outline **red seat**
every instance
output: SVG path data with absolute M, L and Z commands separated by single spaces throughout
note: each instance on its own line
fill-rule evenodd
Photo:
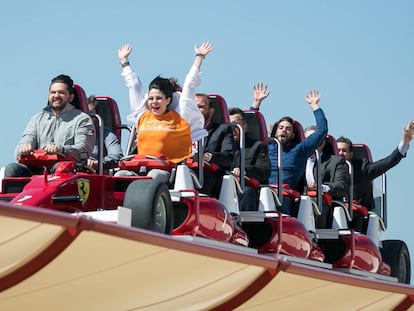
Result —
M 362 232 L 366 232 L 366 228 L 369 214 L 368 209 L 364 206 L 359 204 L 354 199 L 352 206 L 352 210 L 354 214 L 352 222 L 350 223 L 350 227 L 357 231 Z M 356 160 L 360 160 L 364 159 L 368 160 L 368 162 L 372 163 L 372 155 L 370 150 L 367 145 L 360 143 L 356 143 L 358 144 L 353 144 L 353 158 Z M 371 182 L 371 188 L 373 188 L 373 182 Z
M 369 163 L 372 163 L 372 155 L 370 150 L 368 146 L 364 144 L 358 143 L 357 144 L 353 144 L 353 158 L 356 160 L 360 160 L 364 159 L 368 160 Z M 362 215 L 366 216 L 368 215 L 368 211 L 366 207 L 361 205 L 356 204 L 356 200 L 354 203 L 353 210 Z M 373 182 L 371 182 L 371 188 L 373 188 Z
M 358 160 L 363 159 L 367 159 L 370 163 L 374 162 L 372 160 L 372 156 L 371 152 L 369 148 L 366 144 L 358 143 L 354 143 L 353 146 L 353 159 Z
M 259 140 L 267 143 L 268 141 L 268 136 L 266 124 L 265 120 L 263 116 L 259 111 L 255 110 L 244 110 L 245 116 L 246 121 L 248 126 L 248 130 L 247 134 L 251 139 L 255 141 Z
M 365 217 L 368 217 L 368 209 L 366 207 L 359 204 L 358 204 L 356 200 L 354 200 L 353 203 L 352 207 L 353 213 L 356 213 L 361 215 Z
M 80 85 L 76 84 L 74 84 L 74 92 L 75 96 L 72 102 L 72 103 L 75 107 L 75 108 L 79 109 L 84 112 L 89 113 L 88 102 L 85 91 L 84 90 Z
M 121 140 L 121 130 L 126 127 L 121 124 L 121 119 L 117 103 L 113 98 L 106 96 L 95 96 L 98 102 L 97 109 L 97 113 L 103 120 L 104 126 L 112 131 L 117 137 L 120 142 Z
M 291 201 L 293 206 L 299 202 L 301 197 L 300 193 L 297 191 L 289 188 L 291 187 L 287 184 L 283 184 L 282 187 L 283 192 L 283 196 L 284 196 L 288 197 Z M 269 184 L 269 185 L 278 195 L 278 185 L 276 184 Z
M 333 201 L 332 195 L 330 193 L 324 192 L 322 194 L 322 201 L 328 205 L 329 206 L 331 206 Z M 317 192 L 315 190 L 311 190 L 307 192 L 307 194 L 309 197 L 316 198 L 317 196 Z
M 228 108 L 227 104 L 225 100 L 222 96 L 215 94 L 208 94 L 208 95 L 210 99 L 210 104 L 213 109 L 214 107 L 214 113 L 212 119 L 213 123 L 223 124 L 224 123 L 229 123 L 229 115 Z
M 299 141 L 299 142 L 304 140 L 305 137 L 303 128 L 299 121 L 295 120 L 294 119 L 294 124 L 296 128 L 296 134 L 297 132 L 295 139 Z
M 326 137 L 326 142 L 325 146 L 323 150 L 323 153 L 334 155 L 338 155 L 338 149 L 336 140 L 332 135 L 328 134 Z

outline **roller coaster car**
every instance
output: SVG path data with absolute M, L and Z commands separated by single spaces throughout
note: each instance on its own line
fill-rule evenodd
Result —
M 325 257 L 325 262 L 332 263 L 334 269 L 354 269 L 392 277 L 396 278 L 401 283 L 410 283 L 410 259 L 407 246 L 403 241 L 395 240 L 391 240 L 381 241 L 381 231 L 386 231 L 386 225 L 383 219 L 386 214 L 385 194 L 386 188 L 385 175 L 384 175 L 382 204 L 380 216 L 372 211 L 368 211 L 365 207 L 358 204 L 352 198 L 353 187 L 352 182 L 348 199 L 345 201 L 334 201 L 327 193 L 321 201 L 317 200 L 317 193 L 314 191 L 306 193 L 313 199 L 313 202 L 317 201 L 319 206 L 332 209 L 333 215 L 333 220 L 330 228 L 316 229 L 316 233 L 318 237 L 318 243 L 324 251 Z M 363 157 L 372 162 L 371 154 L 367 145 L 357 144 L 353 147 L 357 151 L 359 158 Z M 332 136 L 328 135 L 327 139 L 328 145 L 332 146 L 331 151 L 325 150 L 323 152 L 330 152 L 337 155 L 336 142 Z M 350 177 L 353 181 L 352 165 L 348 162 Z M 350 209 L 349 201 L 353 202 Z
M 133 181 L 126 191 L 123 207 L 130 209 L 132 213 L 132 226 L 140 228 L 178 236 L 187 236 L 200 237 L 245 246 L 249 246 L 259 253 L 287 255 L 300 258 L 323 261 L 323 253 L 314 242 L 312 237 L 303 224 L 293 217 L 283 216 L 277 212 L 273 212 L 267 215 L 263 212 L 259 213 L 239 212 L 238 205 L 239 184 L 236 178 L 230 175 L 224 176 L 220 196 L 218 200 L 199 193 L 194 187 L 196 178 L 187 165 L 181 164 L 176 167 L 174 187 L 170 189 L 164 184 L 151 179 Z M 269 189 L 268 195 L 274 196 L 273 192 Z M 271 217 L 277 213 L 280 217 Z
M 374 212 L 368 212 L 366 208 L 354 202 L 350 211 L 347 202 L 333 201 L 327 193 L 318 197 L 315 191 L 301 195 L 297 192 L 289 189 L 284 184 L 270 185 L 274 193 L 274 197 L 278 197 L 278 203 L 274 204 L 270 195 L 262 196 L 262 191 L 268 192 L 266 185 L 261 187 L 259 209 L 269 213 L 276 210 L 285 196 L 294 208 L 294 215 L 312 236 L 314 241 L 323 251 L 324 262 L 332 265 L 332 268 L 340 270 L 366 272 L 377 275 L 378 278 L 390 276 L 402 283 L 410 283 L 410 260 L 407 245 L 402 241 L 396 240 L 380 241 L 380 232 L 386 229 L 383 219 Z M 265 129 L 264 119 L 258 111 L 245 111 L 249 129 L 249 134 L 268 143 L 278 143 L 267 139 Z M 315 218 L 321 214 L 322 202 L 333 209 L 333 221 L 330 228 L 319 229 L 315 225 Z M 365 157 L 372 162 L 371 154 L 367 145 L 355 144 L 355 156 Z M 338 155 L 336 140 L 328 134 L 326 148 L 331 149 L 323 151 Z M 297 120 L 295 124 L 297 135 L 303 139 L 303 129 Z M 362 219 L 363 230 L 355 227 L 356 219 Z M 279 228 L 279 232 L 285 232 L 283 219 Z M 266 232 L 263 228 L 253 228 L 257 232 Z M 385 203 L 382 207 L 382 214 L 386 216 Z M 279 170 L 279 176 L 283 175 L 280 161 Z M 252 234 L 243 226 L 248 233 L 252 244 Z M 385 189 L 383 189 L 383 199 L 385 199 Z M 352 168 L 349 163 L 352 181 Z M 280 194 L 277 189 L 284 189 Z M 350 198 L 352 202 L 352 185 Z M 290 219 L 286 215 L 282 218 Z
M 133 156 L 120 162 L 120 168 L 135 171 L 138 175 L 142 175 L 154 168 L 169 171 L 173 177 L 169 185 L 146 176 L 112 176 L 100 174 L 90 174 L 83 171 L 83 165 L 69 159 L 54 158 L 36 151 L 29 165 L 55 167 L 54 173 L 50 173 L 45 169 L 43 175 L 35 175 L 30 178 L 3 178 L 0 198 L 16 204 L 47 208 L 69 212 L 90 212 L 104 213 L 116 210 L 120 205 L 131 212 L 131 226 L 139 228 L 174 235 L 231 243 L 245 250 L 273 256 L 280 254 L 305 259 L 310 259 L 330 267 L 362 270 L 388 275 L 392 272 L 382 262 L 378 246 L 364 235 L 356 233 L 351 228 L 343 228 L 322 232 L 315 229 L 314 216 L 319 211 L 310 197 L 288 192 L 291 199 L 300 204 L 297 218 L 282 214 L 277 211 L 281 201 L 281 195 L 272 186 L 250 183 L 260 191 L 259 210 L 254 212 L 239 212 L 238 197 L 244 186 L 232 174 L 224 176 L 219 200 L 199 193 L 197 177 L 186 164 L 173 164 L 161 157 L 151 157 Z M 334 240 L 342 239 L 342 253 L 335 260 L 331 260 L 332 254 L 325 250 L 331 246 L 325 242 L 323 253 L 318 244 L 324 234 Z M 400 264 L 404 260 L 409 263 L 409 256 L 403 256 L 395 265 Z M 23 187 L 16 192 L 16 183 Z M 395 243 L 389 250 L 398 250 Z M 349 219 L 345 218 L 346 224 Z
M 210 171 L 215 171 L 215 166 L 203 165 L 201 158 L 198 162 L 189 159 L 184 163 L 176 165 L 172 164 L 161 157 L 157 157 L 158 162 L 154 167 L 143 166 L 139 156 L 133 155 L 130 160 L 121 161 L 120 168 L 132 170 L 136 173 L 148 171 L 153 168 L 163 169 L 169 171 L 172 177 L 168 186 L 155 180 L 136 180 L 130 184 L 126 192 L 123 206 L 131 210 L 131 226 L 177 236 L 185 236 L 200 237 L 222 242 L 227 242 L 245 247 L 248 243 L 248 237 L 239 225 L 237 215 L 230 213 L 222 203 L 218 200 L 199 193 L 196 189 L 201 187 L 195 172 L 200 171 L 200 167 L 204 167 Z M 209 95 L 211 104 L 215 111 L 214 121 L 218 123 L 228 123 L 227 105 L 224 99 L 219 95 L 213 94 Z M 199 151 L 200 157 L 203 152 Z
M 19 162 L 27 165 L 32 168 L 39 168 L 44 167 L 44 173 L 30 177 L 10 177 L 2 179 L 2 191 L 0 194 L 0 199 L 9 201 L 16 204 L 32 206 L 64 211 L 67 212 L 74 212 L 95 211 L 101 209 L 115 209 L 123 203 L 124 192 L 131 179 L 112 177 L 107 175 L 91 174 L 84 172 L 84 166 L 78 163 L 73 159 L 60 156 L 45 154 L 44 151 L 37 150 L 31 155 L 21 157 Z M 53 167 L 53 172 L 48 171 Z

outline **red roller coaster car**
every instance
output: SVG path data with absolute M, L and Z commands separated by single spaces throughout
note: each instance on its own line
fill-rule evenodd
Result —
M 136 176 L 114 176 L 110 174 L 92 174 L 87 172 L 84 164 L 65 158 L 36 151 L 33 155 L 20 158 L 20 162 L 32 167 L 45 167 L 44 174 L 25 178 L 2 178 L 0 199 L 16 204 L 57 210 L 74 213 L 95 212 L 90 215 L 101 215 L 112 211 L 114 222 L 119 215 L 115 212 L 120 206 L 131 211 L 130 224 L 133 226 L 175 236 L 194 239 L 202 243 L 220 243 L 235 248 L 241 252 L 264 254 L 271 256 L 288 256 L 294 260 L 304 260 L 309 264 L 321 267 L 406 283 L 410 282 L 410 260 L 406 244 L 401 241 L 380 241 L 379 232 L 385 229 L 384 223 L 378 215 L 371 213 L 363 217 L 367 224 L 366 232 L 358 232 L 351 227 L 353 212 L 347 208 L 347 203 L 339 202 L 335 205 L 333 228 L 315 229 L 314 218 L 319 212 L 318 204 L 308 195 L 302 195 L 279 191 L 284 185 L 257 185 L 260 192 L 260 207 L 253 207 L 253 212 L 240 212 L 238 206 L 238 195 L 245 185 L 230 175 L 225 175 L 219 199 L 208 197 L 198 191 L 202 173 L 201 169 L 198 176 L 185 164 L 174 165 L 161 157 L 131 155 L 120 161 L 119 168 L 135 171 Z M 290 196 L 299 207 L 297 217 L 292 217 L 278 212 L 283 193 Z M 144 175 L 153 168 L 168 170 L 172 177 L 169 185 L 154 180 Z M 224 99 L 218 95 L 211 95 L 216 107 L 224 116 L 227 112 L 227 107 Z M 106 97 L 99 97 L 103 101 L 116 108 L 116 102 Z M 122 124 L 116 124 L 112 127 L 116 129 L 122 128 Z M 258 112 L 254 112 L 256 118 L 262 116 Z M 119 122 L 120 118 L 111 118 L 115 122 Z M 266 126 L 262 123 L 261 130 L 265 130 Z M 259 137 L 267 137 L 263 133 Z M 259 122 L 265 122 L 262 117 Z

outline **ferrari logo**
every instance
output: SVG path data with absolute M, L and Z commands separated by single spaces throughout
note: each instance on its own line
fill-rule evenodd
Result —
M 85 204 L 87 201 L 89 196 L 90 190 L 90 185 L 89 180 L 85 179 L 79 179 L 77 182 L 78 189 L 78 193 L 81 198 L 83 198 L 83 200 L 82 204 Z

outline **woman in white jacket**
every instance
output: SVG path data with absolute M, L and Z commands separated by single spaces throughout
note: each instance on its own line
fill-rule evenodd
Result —
M 213 48 L 212 44 L 206 41 L 199 46 L 194 46 L 195 56 L 193 64 L 185 79 L 181 93 L 175 91 L 170 79 L 157 77 L 150 83 L 147 94 L 144 94 L 142 84 L 138 76 L 132 69 L 129 63 L 128 58 L 133 48 L 128 44 L 123 45 L 118 52 L 119 60 L 123 69 L 122 75 L 129 91 L 131 113 L 127 118 L 137 127 L 137 142 L 138 154 L 145 155 L 163 155 L 170 161 L 178 163 L 192 155 L 192 143 L 205 137 L 209 134 L 204 128 L 204 118 L 195 102 L 196 87 L 200 84 L 200 69 L 202 62 L 206 56 Z
M 169 110 L 174 110 L 179 113 L 181 117 L 185 119 L 189 124 L 191 128 L 191 141 L 197 141 L 208 135 L 204 127 L 204 118 L 195 102 L 196 87 L 200 84 L 200 69 L 202 62 L 209 52 L 213 49 L 213 45 L 208 42 L 204 42 L 199 46 L 194 46 L 195 56 L 193 64 L 185 79 L 181 93 L 177 92 L 173 93 L 171 101 L 168 107 Z M 148 108 L 146 102 L 148 98 L 148 94 L 144 94 L 141 81 L 136 73 L 132 69 L 129 63 L 128 58 L 133 49 L 129 44 L 125 44 L 119 49 L 118 54 L 119 60 L 123 69 L 122 73 L 125 83 L 129 90 L 130 105 L 131 113 L 127 119 L 135 125 L 142 113 Z

